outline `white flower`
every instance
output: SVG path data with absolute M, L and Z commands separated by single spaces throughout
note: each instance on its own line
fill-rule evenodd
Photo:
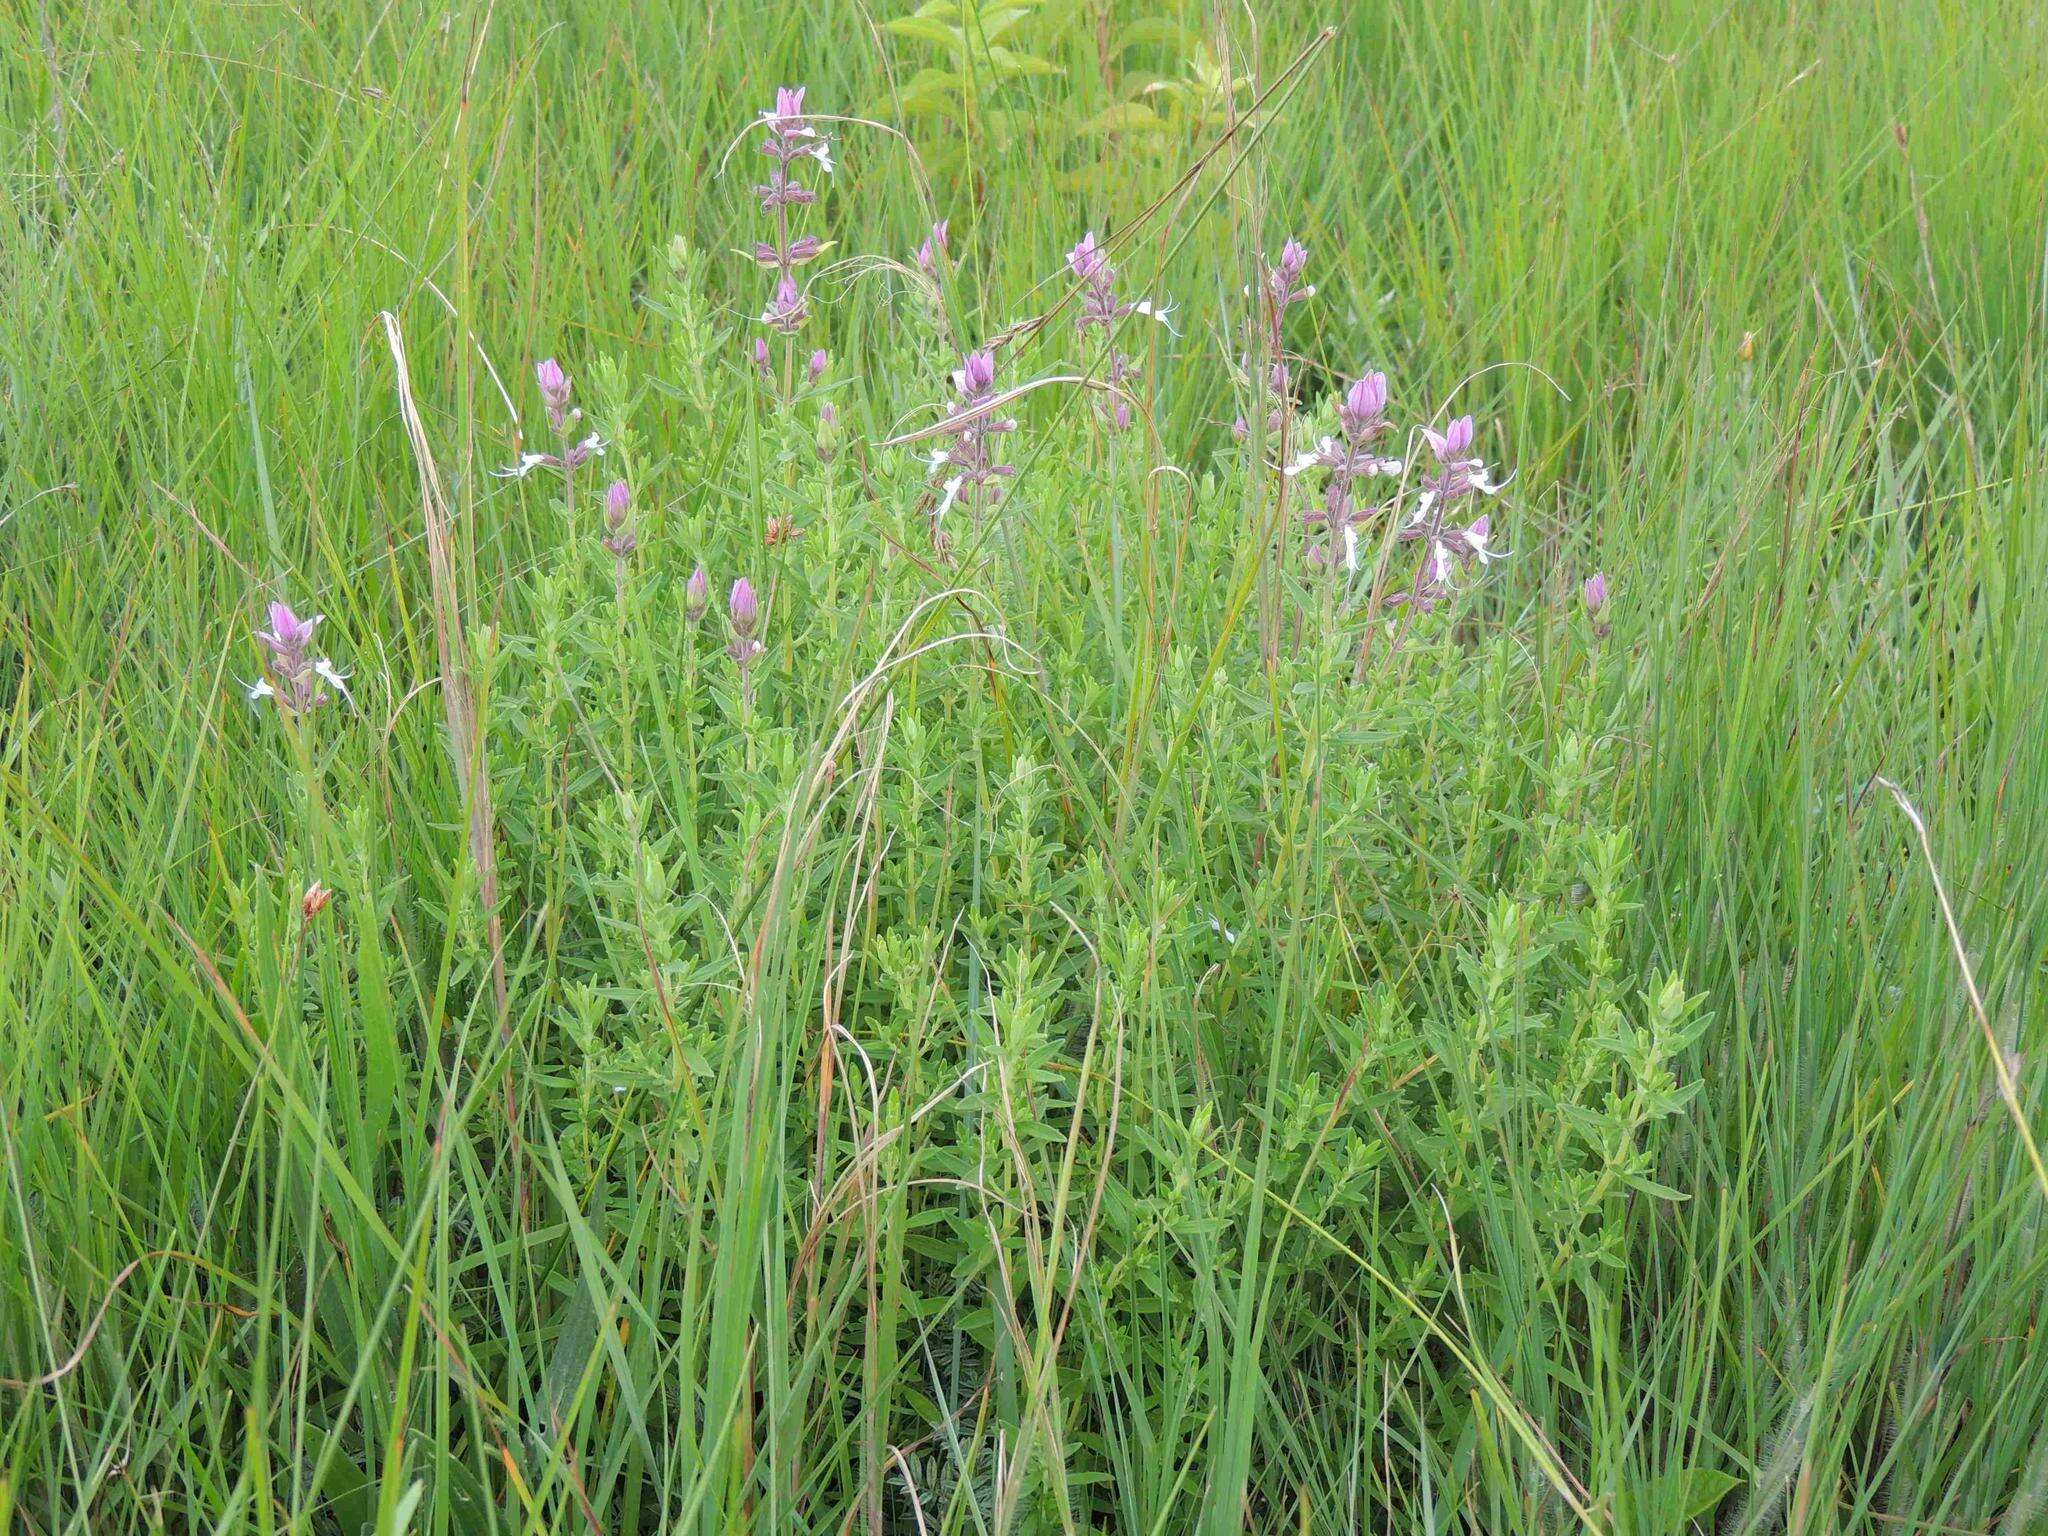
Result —
M 353 697 L 346 685 L 352 674 L 339 671 L 328 657 L 322 657 L 315 660 L 314 667 L 316 675 L 330 686 L 353 707 L 354 703 Z

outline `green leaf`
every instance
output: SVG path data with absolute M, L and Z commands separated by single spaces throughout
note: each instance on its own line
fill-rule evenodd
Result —
M 1154 133 L 1164 131 L 1166 124 L 1156 112 L 1139 103 L 1120 103 L 1106 108 L 1079 124 L 1075 130 L 1076 136 L 1100 136 L 1115 133 Z
M 965 47 L 965 37 L 959 29 L 934 19 L 913 16 L 885 22 L 885 30 L 897 35 L 928 41 L 958 53 Z

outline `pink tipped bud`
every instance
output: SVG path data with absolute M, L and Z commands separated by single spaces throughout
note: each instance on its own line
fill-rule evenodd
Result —
M 281 601 L 272 601 L 268 606 L 268 616 L 271 627 L 268 632 L 258 632 L 257 637 L 268 649 L 281 657 L 303 652 L 310 644 L 315 630 L 323 620 L 319 614 L 300 618 L 289 605 Z
M 623 525 L 631 509 L 631 493 L 627 482 L 622 479 L 613 481 L 607 489 L 605 498 L 606 514 L 609 525 L 614 531 Z
M 1611 624 L 1605 613 L 1609 598 L 1608 582 L 1603 572 L 1596 572 L 1582 582 L 1580 591 L 1581 599 L 1596 636 L 1604 637 L 1610 632 Z
M 772 378 L 772 356 L 769 344 L 765 338 L 755 338 L 752 349 L 753 362 L 764 378 Z
M 1284 244 L 1279 260 L 1279 271 L 1291 281 L 1299 278 L 1305 270 L 1309 255 L 1306 247 L 1296 239 L 1289 239 Z
M 1091 229 L 1067 254 L 1066 262 L 1073 275 L 1083 281 L 1092 281 L 1106 271 L 1106 257 L 1097 244 L 1095 236 Z
M 1378 425 L 1384 416 L 1388 395 L 1386 374 L 1378 372 L 1363 376 L 1349 388 L 1340 407 L 1340 422 L 1349 436 L 1359 436 Z
M 941 259 L 948 254 L 949 220 L 941 219 L 934 223 L 927 237 L 917 250 L 915 257 L 917 265 L 928 275 L 935 275 Z
M 565 372 L 557 360 L 551 357 L 540 362 L 536 367 L 537 382 L 544 397 L 552 403 L 559 401 L 566 403 L 570 390 L 570 384 Z
M 693 623 L 701 620 L 708 609 L 710 593 L 708 575 L 700 562 L 686 583 L 685 594 L 685 610 L 687 619 Z
M 830 361 L 828 352 L 823 348 L 817 348 L 810 356 L 807 368 L 807 375 L 810 383 L 815 384 L 823 377 L 829 366 Z
M 964 359 L 959 375 L 959 383 L 963 394 L 974 395 L 987 390 L 993 386 L 995 375 L 995 364 L 992 352 L 984 349 L 970 353 Z
M 747 578 L 742 577 L 735 581 L 730 591 L 728 604 L 730 620 L 734 633 L 743 639 L 749 638 L 758 622 L 759 606 L 755 591 Z

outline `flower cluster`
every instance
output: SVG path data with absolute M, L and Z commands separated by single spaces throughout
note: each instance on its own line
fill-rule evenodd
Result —
M 959 499 L 976 508 L 993 507 L 1002 497 L 1004 480 L 1015 474 L 1015 466 L 995 460 L 994 438 L 1016 430 L 1016 419 L 998 415 L 998 392 L 995 386 L 995 363 L 992 351 L 985 349 L 969 353 L 951 376 L 957 397 L 944 424 L 952 446 L 935 450 L 928 460 L 943 494 L 934 516 L 935 526 Z
M 1081 283 L 1081 309 L 1076 325 L 1083 336 L 1092 328 L 1101 329 L 1107 348 L 1107 383 L 1110 389 L 1109 402 L 1103 412 L 1119 431 L 1131 426 L 1132 413 L 1129 383 L 1138 374 L 1133 359 L 1116 347 L 1111 338 L 1118 323 L 1128 315 L 1135 314 L 1155 319 L 1172 331 L 1171 306 L 1146 299 L 1131 301 L 1119 299 L 1116 289 L 1117 273 L 1091 230 L 1066 254 L 1067 271 Z
M 574 436 L 583 412 L 571 404 L 573 384 L 559 362 L 551 356 L 535 366 L 536 381 L 551 426 L 559 442 L 559 451 L 550 453 L 524 452 L 515 464 L 491 472 L 501 478 L 523 478 L 541 467 L 571 473 L 605 451 L 606 443 L 595 431 L 577 441 Z
M 1493 546 L 1490 515 L 1469 516 L 1473 496 L 1495 496 L 1504 486 L 1472 450 L 1476 429 L 1472 416 L 1462 416 L 1442 430 L 1419 428 L 1432 460 L 1411 503 L 1397 497 L 1391 517 L 1396 542 L 1423 544 L 1423 556 L 1411 581 L 1396 585 L 1384 602 L 1427 610 L 1442 600 L 1461 571 L 1502 557 Z M 1359 528 L 1390 512 L 1389 502 L 1367 492 L 1367 483 L 1403 473 L 1403 459 L 1384 450 L 1392 428 L 1388 418 L 1388 380 L 1384 373 L 1371 371 L 1349 384 L 1336 405 L 1337 432 L 1323 435 L 1279 469 L 1288 480 L 1313 472 L 1323 476 L 1320 502 L 1302 513 L 1303 526 L 1327 532 L 1305 552 L 1310 566 L 1359 570 Z M 1315 287 L 1305 282 L 1309 251 L 1299 240 L 1288 239 L 1276 260 L 1260 261 L 1256 291 L 1258 311 L 1251 340 L 1255 356 L 1262 340 L 1269 358 L 1254 407 L 1265 407 L 1267 434 L 1278 435 L 1286 424 L 1292 379 L 1281 348 L 1285 312 L 1315 295 Z M 1250 435 L 1250 423 L 1240 414 L 1232 428 L 1240 442 Z
M 756 187 L 763 210 L 775 216 L 774 241 L 756 243 L 754 261 L 777 274 L 770 299 L 759 318 L 764 325 L 784 335 L 792 335 L 806 324 L 810 313 L 806 296 L 796 277 L 796 270 L 822 253 L 823 243 L 814 235 L 794 235 L 789 210 L 815 202 L 817 193 L 797 180 L 793 173 L 799 162 L 811 159 L 826 176 L 834 170 L 829 139 L 818 133 L 804 114 L 804 86 L 778 88 L 775 107 L 760 114 L 761 126 L 766 130 L 761 149 L 773 162 L 767 182 Z M 766 367 L 767 345 L 764 338 L 755 345 L 755 361 Z
M 1292 384 L 1290 370 L 1285 362 L 1276 360 L 1270 365 L 1262 379 L 1261 395 L 1269 404 L 1266 415 L 1266 431 L 1269 436 L 1277 436 L 1282 427 L 1290 399 Z M 1247 440 L 1250 434 L 1250 422 L 1241 412 L 1232 423 L 1232 435 L 1239 443 Z
M 326 702 L 329 687 L 347 699 L 346 674 L 338 671 L 327 657 L 313 655 L 313 638 L 324 617 L 317 614 L 302 618 L 284 601 L 271 601 L 266 612 L 270 628 L 256 630 L 254 636 L 265 652 L 265 675 L 245 686 L 246 695 L 253 703 L 272 698 L 288 713 L 303 716 Z
M 1341 564 L 1347 570 L 1357 569 L 1357 528 L 1381 511 L 1379 504 L 1360 501 L 1361 484 L 1376 477 L 1399 474 L 1402 460 L 1381 454 L 1377 445 L 1392 429 L 1385 416 L 1388 394 L 1386 374 L 1377 372 L 1360 377 L 1346 392 L 1338 407 L 1339 435 L 1325 436 L 1285 468 L 1289 478 L 1317 468 L 1327 472 L 1322 504 L 1303 513 L 1304 524 L 1327 527 L 1330 541 L 1324 549 L 1310 552 L 1318 564 Z
M 1399 538 L 1425 543 L 1425 558 L 1409 590 L 1389 597 L 1389 603 L 1410 602 L 1427 611 L 1447 592 L 1456 571 L 1502 557 L 1491 545 L 1490 516 L 1483 513 L 1462 527 L 1459 522 L 1474 493 L 1491 497 L 1506 485 L 1490 478 L 1485 461 L 1470 453 L 1476 428 L 1470 415 L 1457 418 L 1442 432 L 1426 427 L 1421 431 L 1435 464 L 1424 480 L 1422 492 Z
M 1287 239 L 1277 262 L 1260 261 L 1259 295 L 1265 302 L 1251 323 L 1256 328 L 1263 321 L 1263 343 L 1259 341 L 1256 329 L 1249 339 L 1251 353 L 1262 351 L 1272 359 L 1262 379 L 1264 395 L 1271 401 L 1266 417 L 1267 433 L 1277 435 L 1284 421 L 1290 394 L 1291 377 L 1282 353 L 1283 322 L 1286 309 L 1313 296 L 1316 288 L 1301 281 L 1308 262 L 1307 248 L 1297 240 Z M 1243 442 L 1250 434 L 1250 423 L 1243 413 L 1233 421 L 1233 436 Z M 1244 372 L 1248 378 L 1259 379 L 1252 356 L 1245 357 Z M 1248 286 L 1244 291 L 1249 297 L 1255 291 Z
M 1068 270 L 1082 282 L 1082 306 L 1076 329 L 1084 335 L 1092 326 L 1102 330 L 1107 348 L 1108 382 L 1110 393 L 1109 418 L 1119 432 L 1128 428 L 1131 422 L 1131 404 L 1123 386 L 1135 371 L 1131 359 L 1110 340 L 1116 323 L 1137 306 L 1118 301 L 1115 290 L 1116 273 L 1097 244 L 1092 229 L 1066 255 Z

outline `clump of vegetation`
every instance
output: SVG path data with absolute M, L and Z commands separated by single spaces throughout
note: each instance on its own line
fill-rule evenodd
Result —
M 1462 182 L 1494 142 L 1465 121 L 1393 120 L 1413 210 L 1322 202 L 1333 158 L 1364 153 L 1355 98 L 1374 53 L 1338 31 L 1255 38 L 1102 8 L 933 2 L 878 29 L 911 73 L 760 83 L 761 28 L 691 67 L 772 100 L 749 125 L 700 103 L 673 202 L 610 138 L 634 92 L 491 102 L 488 32 L 420 38 L 446 99 L 343 84 L 333 104 L 409 144 L 429 111 L 463 173 L 391 194 L 421 222 L 348 247 L 393 292 L 328 334 L 253 123 L 255 223 L 195 261 L 183 394 L 101 398 L 12 375 L 3 489 L 28 535 L 5 575 L 10 718 L 0 745 L 0 986 L 12 1050 L 0 1073 L 0 1517 L 35 1529 L 1019 1531 L 2027 1529 L 2048 1472 L 2033 1436 L 2048 1386 L 2025 1307 L 2047 1265 L 2023 985 L 2038 948 L 2039 829 L 1992 835 L 2048 778 L 2003 652 L 2043 630 L 2019 501 L 2039 378 L 1902 335 L 1871 367 L 1792 370 L 1769 332 L 1705 353 L 1675 319 L 1591 299 L 1557 311 L 1465 237 Z M 148 156 L 145 198 L 95 208 L 74 92 L 143 99 L 125 53 L 71 86 L 57 33 L 44 43 L 62 138 L 4 239 L 124 316 L 91 345 L 163 345 L 89 254 L 159 213 L 191 165 Z M 1518 47 L 1430 13 L 1401 65 L 1466 114 Z M 1608 225 L 1582 292 L 1646 282 L 1641 208 Z M 548 216 L 501 237 L 496 166 L 527 154 Z M 173 519 L 149 546 L 110 534 L 108 495 L 146 482 Z M 1946 815 L 1899 820 L 1870 788 L 1905 755 Z M 212 275 L 231 268 L 304 328 L 267 337 Z M 1637 193 L 1678 231 L 1720 226 L 1656 202 L 1657 135 L 1636 133 Z M 331 146 L 287 178 L 350 200 Z M 1602 52 L 1621 79 L 1667 56 L 1644 38 Z M 1737 168 L 1685 161 L 1738 220 Z M 1553 113 L 1518 152 L 1565 157 Z M 1757 248 L 1714 245 L 1724 288 Z M 826 67 L 792 33 L 764 56 Z

